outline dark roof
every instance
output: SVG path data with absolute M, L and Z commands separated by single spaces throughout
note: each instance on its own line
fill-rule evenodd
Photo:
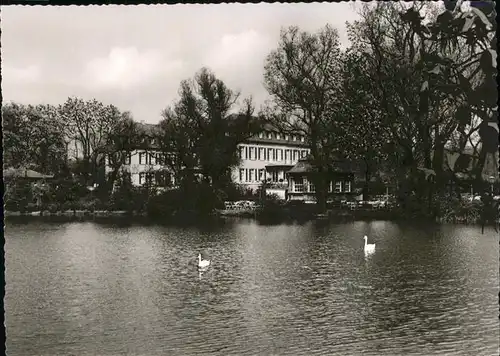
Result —
M 312 172 L 314 170 L 312 165 L 309 161 L 305 160 L 299 160 L 295 166 L 288 171 L 288 173 L 295 174 L 299 174 Z
M 357 169 L 356 167 L 356 163 L 345 160 L 336 160 L 331 163 L 331 166 L 330 171 L 337 173 L 355 173 Z
M 248 139 L 246 143 L 253 143 L 283 145 L 306 148 L 308 147 L 307 142 L 300 142 L 300 135 L 294 135 L 299 137 L 297 141 L 293 141 L 293 135 L 289 135 L 285 141 L 285 135 L 279 131 L 276 127 L 269 123 L 264 123 L 262 126 L 262 139 L 257 133 L 255 136 Z M 139 122 L 137 124 L 140 131 L 145 135 L 150 137 L 154 137 L 158 133 L 159 129 L 159 124 L 154 124 Z M 241 114 L 231 114 L 227 119 L 233 120 L 236 124 L 238 119 L 242 118 L 244 116 Z M 272 138 L 269 139 L 267 133 L 272 132 Z M 260 120 L 257 116 L 252 118 L 257 122 Z M 277 139 L 276 134 L 280 134 L 280 139 Z
M 289 136 L 287 141 L 283 138 L 279 139 L 274 138 L 268 139 L 267 136 L 260 138 L 257 136 L 251 138 L 246 141 L 249 143 L 255 143 L 268 144 L 279 145 L 292 146 L 304 148 L 308 148 L 307 142 L 293 141 Z
M 8 168 L 3 170 L 3 174 L 4 178 L 18 178 L 39 179 L 47 179 L 55 177 L 52 175 L 47 175 L 34 171 L 34 170 L 18 168 L 19 169 L 12 168 Z
M 285 141 L 285 134 L 280 131 L 276 126 L 269 122 L 264 122 L 261 126 L 260 132 L 263 137 L 259 137 L 259 133 L 247 140 L 248 143 L 259 143 L 268 144 L 287 145 L 301 147 L 307 147 L 307 142 L 301 142 L 300 139 L 301 135 L 293 135 L 287 134 L 287 138 Z M 227 118 L 235 120 L 243 116 L 242 114 L 232 114 Z M 262 122 L 262 118 L 253 116 L 256 123 Z M 296 141 L 293 141 L 293 136 L 297 136 L 300 138 Z M 268 133 L 272 133 L 272 138 L 268 138 Z M 280 140 L 275 136 L 280 133 Z
M 331 161 L 328 169 L 329 173 L 353 173 L 356 171 L 356 167 L 355 163 L 347 160 L 342 160 L 338 159 L 340 160 L 335 160 Z M 298 161 L 298 162 L 292 169 L 288 171 L 288 173 L 295 174 L 299 174 L 310 173 L 315 171 L 315 167 L 311 162 L 310 156 L 302 159 Z

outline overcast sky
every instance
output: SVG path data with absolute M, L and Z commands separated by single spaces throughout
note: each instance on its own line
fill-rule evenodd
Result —
M 2 91 L 4 102 L 14 101 L 26 104 L 61 104 L 71 95 L 87 99 L 95 98 L 106 104 L 114 104 L 122 110 L 131 112 L 135 120 L 153 123 L 160 121 L 160 112 L 177 98 L 180 81 L 192 77 L 197 70 L 204 66 L 208 67 L 232 89 L 240 90 L 243 96 L 253 96 L 258 107 L 269 96 L 263 86 L 263 66 L 266 55 L 278 45 L 280 27 L 296 25 L 305 30 L 314 31 L 328 23 L 338 29 L 342 45 L 348 44 L 344 24 L 357 18 L 353 3 L 336 3 L 282 4 L 163 5 L 119 6 L 71 6 L 67 7 L 15 6 L 2 7 Z

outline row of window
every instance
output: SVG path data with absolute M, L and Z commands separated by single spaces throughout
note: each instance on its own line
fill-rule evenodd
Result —
M 267 179 L 265 169 L 239 169 L 239 181 L 242 183 L 257 183 Z M 314 184 L 311 182 L 305 181 L 303 177 L 294 178 L 293 182 L 292 191 L 299 193 L 305 192 L 314 193 L 315 189 Z M 347 180 L 345 181 L 340 181 L 330 182 L 328 191 L 338 193 L 351 193 L 351 181 Z M 271 178 L 271 182 L 275 183 L 284 181 L 284 176 L 283 172 L 274 171 L 269 174 L 269 178 Z
M 120 160 L 122 164 L 126 164 L 127 165 L 131 164 L 131 153 L 129 153 L 119 152 L 114 154 L 114 161 L 116 161 Z M 108 160 L 112 161 L 111 160 L 113 157 L 109 156 L 108 155 Z
M 166 157 L 164 153 L 146 152 L 140 152 L 139 155 L 139 164 L 152 165 L 165 165 L 166 163 Z
M 267 131 L 269 132 L 260 132 L 258 135 L 259 138 L 264 138 L 276 140 L 280 140 L 296 142 L 305 142 L 305 140 L 304 136 L 298 135 L 293 135 L 283 134 L 276 132 L 271 132 Z M 146 143 L 152 145 L 156 145 L 158 142 L 155 138 L 145 137 L 142 140 L 143 143 Z M 229 135 L 228 131 L 224 134 L 229 137 Z
M 295 178 L 293 182 L 294 183 L 292 189 L 293 192 L 302 193 L 304 192 L 313 193 L 315 192 L 315 188 L 312 182 L 305 182 L 301 176 L 300 178 Z M 328 192 L 343 193 L 351 193 L 351 181 L 336 181 L 334 182 L 330 182 Z
M 239 169 L 239 182 L 252 183 L 261 182 L 270 178 L 272 182 L 276 183 L 284 180 L 284 173 L 276 171 L 271 172 L 267 178 L 266 175 L 266 169 Z
M 276 132 L 259 132 L 258 137 L 262 139 L 264 138 L 272 140 L 280 140 L 296 142 L 300 142 L 304 143 L 306 141 L 305 140 L 304 136 L 283 134 Z M 158 142 L 155 138 L 145 137 L 142 139 L 142 143 L 148 144 L 152 146 L 155 146 Z M 228 131 L 224 134 L 229 137 L 229 135 Z
M 251 146 L 240 146 L 239 148 L 240 158 L 248 160 L 273 161 L 279 162 L 288 161 L 297 161 L 301 158 L 305 158 L 308 154 L 308 150 L 290 149 L 284 149 L 270 148 Z M 139 165 L 166 165 L 166 156 L 164 153 L 150 152 L 139 152 Z M 123 164 L 130 165 L 131 163 L 131 153 L 126 154 L 121 154 L 121 159 Z
M 172 183 L 172 177 L 170 173 L 162 171 L 158 171 L 156 172 L 143 172 L 139 173 L 139 185 L 155 185 L 161 187 L 169 187 Z
M 303 142 L 305 141 L 304 137 L 299 135 L 292 135 L 284 134 L 284 135 L 277 132 L 260 132 L 258 136 L 259 138 L 263 138 L 281 140 L 289 141 L 290 140 L 294 142 L 299 142 L 297 141 Z
M 144 165 L 165 165 L 166 163 L 165 154 L 161 153 L 151 152 L 141 152 L 138 154 L 139 158 L 139 164 Z M 124 154 L 126 153 L 115 153 L 115 159 L 120 159 L 124 165 L 131 165 L 131 158 L 132 154 L 130 153 Z
M 251 146 L 240 146 L 239 149 L 241 159 L 251 160 L 272 161 L 296 161 L 300 158 L 304 158 L 308 155 L 308 150 L 290 149 L 282 149 L 270 148 Z

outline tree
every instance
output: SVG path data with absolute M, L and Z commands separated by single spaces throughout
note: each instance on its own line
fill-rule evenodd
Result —
M 60 117 L 66 124 L 66 131 L 70 142 L 72 158 L 82 163 L 82 178 L 88 184 L 96 182 L 98 173 L 98 167 L 102 166 L 104 162 L 104 156 L 108 142 L 108 137 L 113 131 L 122 115 L 118 109 L 111 105 L 106 106 L 94 99 L 89 101 L 85 101 L 78 98 L 68 98 L 68 100 L 62 105 L 58 109 Z
M 196 170 L 200 173 L 204 184 L 211 187 L 213 191 L 224 189 L 230 181 L 231 168 L 238 164 L 237 146 L 255 133 L 259 125 L 253 117 L 253 107 L 251 99 L 244 100 L 242 108 L 237 115 L 232 114 L 238 103 L 239 94 L 230 89 L 208 69 L 202 68 L 195 76 L 193 80 L 186 80 L 181 83 L 180 90 L 180 99 L 163 112 L 163 119 L 160 123 L 160 131 L 159 140 L 166 157 L 166 163 L 174 172 L 178 181 L 185 189 L 196 182 Z
M 264 70 L 264 81 L 266 88 L 273 98 L 273 104 L 264 110 L 264 115 L 280 130 L 285 133 L 299 133 L 304 135 L 311 149 L 311 161 L 317 171 L 313 178 L 316 189 L 316 197 L 319 209 L 323 212 L 326 208 L 326 196 L 328 188 L 327 172 L 332 152 L 338 149 L 336 143 L 326 131 L 335 129 L 335 123 L 340 115 L 342 103 L 339 95 L 340 89 L 341 53 L 337 31 L 329 26 L 326 26 L 315 33 L 301 32 L 297 26 L 282 30 L 278 47 L 268 55 Z
M 107 166 L 109 170 L 106 182 L 108 192 L 112 188 L 118 177 L 120 171 L 140 143 L 142 136 L 139 128 L 136 122 L 134 122 L 129 112 L 124 112 L 113 125 L 106 138 L 106 145 L 104 150 L 107 155 Z
M 373 94 L 376 89 L 374 84 L 365 74 L 368 70 L 366 61 L 364 57 L 355 52 L 347 51 L 343 61 L 342 82 L 343 114 L 340 120 L 334 123 L 338 128 L 327 131 L 335 136 L 330 139 L 336 140 L 339 146 L 343 147 L 342 154 L 344 158 L 362 163 L 359 167 L 364 170 L 364 179 L 363 200 L 368 200 L 368 184 L 376 173 L 388 173 L 386 165 L 388 154 L 387 150 L 390 139 L 390 133 L 385 125 L 384 116 L 379 104 Z M 379 172 L 383 165 L 386 172 Z
M 434 79 L 434 83 L 430 81 L 424 83 L 421 91 L 429 97 L 440 95 L 460 104 L 452 121 L 456 126 L 457 134 L 453 135 L 458 151 L 461 155 L 457 161 L 458 168 L 462 168 L 467 160 L 464 152 L 468 142 L 476 154 L 479 147 L 478 159 L 475 163 L 472 172 L 475 179 L 474 186 L 479 187 L 484 186 L 484 172 L 488 155 L 492 155 L 496 161 L 495 154 L 498 150 L 497 94 L 495 81 L 496 71 L 496 22 L 495 1 L 470 2 L 470 7 L 462 6 L 462 1 L 446 1 L 445 8 L 434 21 L 424 25 L 413 14 L 413 9 L 409 9 L 402 17 L 412 26 L 426 34 L 427 41 L 433 44 L 436 50 L 424 58 L 425 66 Z M 458 182 L 457 171 L 454 169 L 452 179 Z M 462 56 L 456 56 L 457 48 L 462 48 Z M 472 140 L 472 135 L 477 133 L 480 141 Z M 447 82 L 446 86 L 435 85 L 436 82 Z M 434 170 L 441 168 L 435 165 Z M 431 93 L 433 86 L 435 90 Z
M 438 36 L 432 24 L 441 20 L 440 10 L 432 4 L 417 2 L 410 7 L 406 4 L 380 3 L 373 7 L 365 6 L 361 12 L 361 20 L 348 25 L 348 31 L 352 44 L 351 50 L 366 59 L 367 66 L 365 72 L 366 80 L 359 80 L 363 83 L 373 83 L 373 102 L 378 102 L 385 118 L 384 126 L 389 130 L 392 146 L 392 163 L 397 169 L 400 182 L 401 196 L 408 196 L 410 191 L 416 190 L 419 197 L 428 196 L 430 205 L 433 184 L 424 184 L 416 178 L 423 172 L 426 177 L 434 176 L 438 188 L 442 188 L 447 179 L 446 173 L 443 169 L 445 150 L 461 125 L 461 119 L 469 101 L 467 97 L 462 95 L 458 86 L 461 77 L 475 75 L 477 65 L 469 57 L 469 50 L 463 45 L 466 40 L 451 36 L 451 44 Z
M 379 3 L 373 7 L 365 5 L 361 12 L 361 20 L 348 25 L 348 34 L 352 43 L 351 52 L 364 59 L 364 71 L 362 76 L 361 83 L 365 84 L 369 83 L 372 99 L 368 103 L 378 103 L 378 111 L 382 113 L 383 125 L 388 130 L 393 147 L 393 156 L 394 164 L 399 167 L 399 176 L 403 177 L 413 171 L 420 164 L 430 166 L 431 152 L 432 145 L 429 141 L 429 123 L 425 114 L 420 109 L 420 86 L 422 71 L 418 64 L 419 59 L 424 49 L 424 44 L 415 32 L 399 16 L 405 5 L 390 3 Z
M 56 108 L 50 105 L 39 105 L 35 106 L 10 103 L 2 106 L 4 150 L 4 164 L 8 167 L 21 168 L 19 167 L 31 168 L 42 173 L 49 174 L 57 174 L 64 169 L 66 162 L 66 146 L 64 136 L 64 128 L 62 122 L 58 119 Z
M 402 17 L 414 28 L 422 32 L 429 42 L 436 45 L 436 50 L 425 57 L 425 64 L 431 74 L 442 81 L 447 78 L 448 87 L 441 86 L 437 88 L 439 93 L 445 96 L 451 96 L 452 100 L 463 103 L 456 112 L 457 128 L 462 137 L 460 148 L 464 150 L 467 140 L 466 129 L 470 128 L 469 132 L 474 132 L 473 123 L 475 117 L 480 118 L 481 122 L 477 127 L 481 142 L 479 162 L 475 170 L 476 179 L 481 181 L 486 155 L 498 151 L 497 92 L 495 81 L 496 71 L 496 14 L 494 1 L 483 1 L 471 2 L 468 9 L 462 5 L 462 1 L 445 1 L 445 10 L 432 22 L 425 25 L 413 15 L 414 9 L 409 9 Z M 464 49 L 465 54 L 459 58 L 453 55 L 459 46 Z M 432 83 L 428 82 L 424 92 L 428 91 Z M 452 51 L 446 50 L 452 47 Z

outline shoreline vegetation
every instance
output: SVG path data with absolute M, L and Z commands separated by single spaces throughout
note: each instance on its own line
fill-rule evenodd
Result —
M 476 214 L 471 214 L 470 209 L 461 211 L 461 215 L 454 212 L 438 218 L 409 216 L 402 210 L 397 208 L 369 209 L 328 208 L 325 213 L 318 213 L 313 204 L 302 206 L 283 206 L 271 208 L 267 207 L 226 209 L 216 209 L 210 214 L 201 215 L 194 211 L 173 213 L 161 217 L 149 214 L 145 211 L 109 210 L 93 210 L 83 209 L 52 211 L 46 210 L 16 211 L 4 211 L 5 221 L 28 221 L 37 220 L 65 222 L 78 221 L 114 221 L 145 222 L 171 225 L 169 224 L 183 223 L 192 224 L 204 221 L 212 221 L 220 219 L 247 218 L 254 219 L 260 222 L 278 224 L 288 221 L 298 221 L 303 222 L 317 220 L 335 222 L 367 220 L 404 221 L 416 220 L 428 222 L 478 225 L 482 225 L 482 216 L 480 210 L 476 209 Z M 500 224 L 500 218 L 496 217 L 495 223 Z

